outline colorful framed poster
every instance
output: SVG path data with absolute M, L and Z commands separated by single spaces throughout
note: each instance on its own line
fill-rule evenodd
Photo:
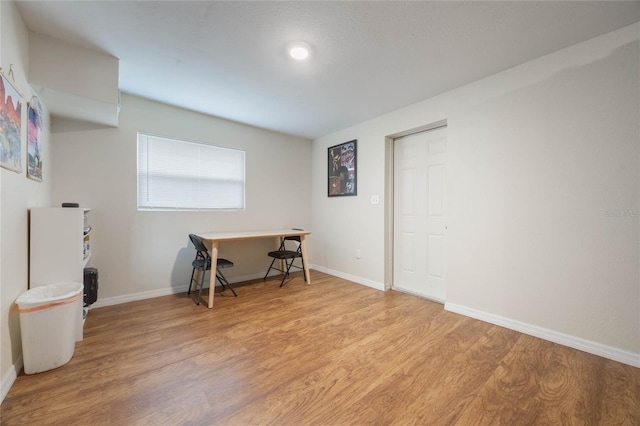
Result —
M 22 96 L 8 79 L 4 75 L 0 73 L 0 167 L 8 169 L 19 173 L 22 171 L 21 154 L 21 126 L 22 104 Z
M 27 149 L 27 177 L 34 180 L 42 182 L 42 137 L 43 119 L 41 107 L 39 100 L 34 96 L 28 105 Z
M 353 196 L 357 195 L 357 140 L 353 140 L 328 148 L 328 197 L 341 196 Z

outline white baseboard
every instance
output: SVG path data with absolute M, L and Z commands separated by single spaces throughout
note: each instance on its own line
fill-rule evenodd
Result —
M 341 278 L 382 291 L 385 291 L 385 287 L 384 283 L 377 282 L 360 277 L 348 274 L 320 266 L 316 265 L 310 265 L 310 268 L 327 274 Z
M 172 287 L 135 293 L 119 296 L 103 298 L 99 298 L 95 303 L 91 305 L 91 309 L 102 307 L 115 305 L 129 302 L 170 295 L 188 291 L 188 284 L 178 287 Z M 310 269 L 316 270 L 376 289 L 384 291 L 385 287 L 383 283 L 376 282 L 359 277 L 347 274 L 337 271 L 314 265 L 310 265 Z M 264 278 L 264 273 L 260 273 L 229 278 L 230 284 Z M 279 271 L 274 271 L 270 276 L 279 274 Z
M 463 306 L 450 303 L 445 303 L 445 310 L 463 315 L 503 327 L 579 350 L 606 358 L 636 367 L 640 368 L 640 354 L 627 351 L 551 330 L 480 311 Z
M 1 388 L 0 400 L 0 404 L 3 402 L 11 387 L 17 378 L 18 374 L 22 370 L 23 366 L 23 359 L 21 354 L 16 361 L 12 366 L 8 368 L 7 372 L 3 376 Z
M 95 303 L 91 305 L 91 309 L 96 308 L 114 305 L 152 298 L 187 292 L 188 288 L 188 284 L 186 284 L 181 286 L 147 291 L 118 296 L 103 298 L 99 298 Z M 260 273 L 251 275 L 239 276 L 229 278 L 230 284 L 262 278 L 264 277 L 264 273 Z M 208 285 L 208 279 L 206 283 Z

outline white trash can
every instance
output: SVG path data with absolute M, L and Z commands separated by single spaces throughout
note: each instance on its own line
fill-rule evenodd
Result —
M 47 371 L 61 366 L 67 363 L 73 355 L 78 331 L 82 327 L 83 283 L 61 283 L 32 288 L 21 295 L 16 301 L 19 308 L 19 313 L 22 343 L 24 370 L 26 374 L 32 374 Z

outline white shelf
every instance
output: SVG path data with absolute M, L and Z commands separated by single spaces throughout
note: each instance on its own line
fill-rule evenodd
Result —
M 30 288 L 52 284 L 72 282 L 84 283 L 84 269 L 88 264 L 91 258 L 91 250 L 90 239 L 91 229 L 88 216 L 89 209 L 54 207 L 52 208 L 34 208 L 30 210 Z M 82 340 L 82 326 L 85 322 L 79 318 L 77 340 Z
M 87 263 L 85 258 L 84 249 L 85 210 L 76 208 L 35 208 L 31 209 L 30 226 L 30 288 L 39 286 L 64 282 L 78 282 L 83 283 L 84 277 L 83 270 Z

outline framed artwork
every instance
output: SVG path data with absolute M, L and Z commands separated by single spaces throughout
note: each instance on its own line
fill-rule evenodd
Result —
M 0 167 L 8 169 L 19 173 L 22 171 L 21 156 L 21 127 L 22 105 L 22 96 L 8 79 L 4 75 L 0 73 Z
M 357 195 L 357 139 L 337 145 L 328 148 L 328 197 L 341 196 L 353 196 Z
M 27 178 L 42 182 L 42 137 L 43 119 L 40 102 L 36 97 L 33 97 L 31 102 L 28 104 L 27 150 Z

